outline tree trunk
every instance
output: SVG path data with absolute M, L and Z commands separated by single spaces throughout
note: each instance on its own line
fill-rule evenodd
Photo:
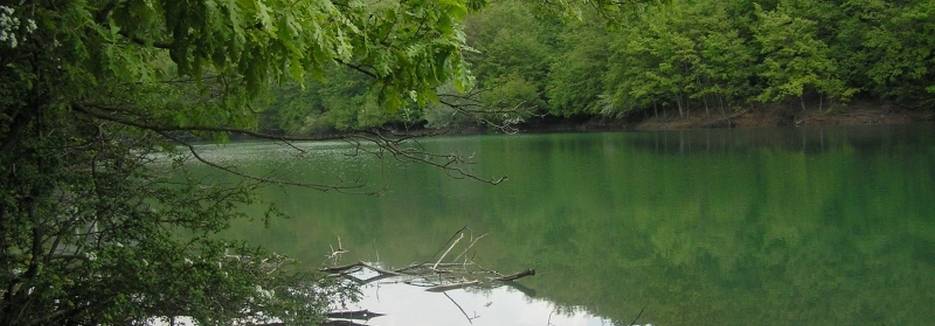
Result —
M 719 94 L 718 93 L 717 97 L 719 104 L 719 108 L 722 115 L 722 116 L 726 116 L 725 108 L 723 99 L 723 95 Z
M 819 94 L 819 110 L 820 112 L 824 112 L 823 107 L 823 94 Z
M 676 97 L 676 101 L 679 115 L 680 118 L 683 118 L 684 116 L 682 101 L 681 97 L 680 95 Z
M 705 114 L 706 116 L 710 116 L 710 113 L 707 99 L 707 95 L 705 95 L 702 97 L 705 109 Z
M 688 96 L 682 96 L 684 97 L 685 111 L 685 115 L 686 117 L 690 117 L 691 110 L 690 107 L 690 98 L 686 97 Z

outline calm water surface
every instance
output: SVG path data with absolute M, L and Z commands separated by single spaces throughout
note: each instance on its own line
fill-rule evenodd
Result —
M 343 263 L 362 259 L 396 267 L 431 258 L 454 231 L 467 224 L 474 232 L 490 234 L 476 246 L 478 262 L 506 273 L 535 267 L 538 275 L 521 280 L 519 286 L 485 290 L 459 290 L 447 292 L 478 325 L 626 325 L 645 307 L 638 324 L 675 325 L 931 325 L 935 320 L 935 168 L 935 135 L 931 126 L 765 130 L 713 130 L 681 132 L 567 134 L 462 137 L 422 140 L 429 151 L 475 153 L 474 172 L 488 177 L 507 176 L 510 180 L 497 187 L 449 177 L 430 167 L 347 155 L 349 147 L 338 143 L 308 144 L 311 153 L 297 160 L 289 148 L 269 143 L 203 147 L 213 159 L 241 164 L 249 172 L 300 181 L 365 180 L 384 193 L 378 197 L 328 193 L 285 187 L 261 189 L 261 199 L 275 203 L 293 219 L 273 219 L 265 229 L 261 223 L 237 223 L 224 236 L 247 240 L 301 259 L 311 269 L 321 265 L 338 236 L 348 251 Z M 398 284 L 384 284 L 363 289 L 365 297 L 356 307 L 389 314 L 369 321 L 369 325 L 468 325 L 468 320 L 446 296 Z M 246 209 L 258 214 L 266 208 L 260 205 Z

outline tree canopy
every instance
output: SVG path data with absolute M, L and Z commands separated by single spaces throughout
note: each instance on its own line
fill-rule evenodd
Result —
M 536 116 L 560 118 L 578 116 L 598 118 L 605 117 L 642 116 L 664 112 L 686 116 L 698 111 L 708 114 L 724 114 L 738 110 L 778 106 L 799 107 L 809 110 L 847 110 L 849 101 L 869 101 L 915 109 L 932 109 L 935 62 L 933 58 L 933 7 L 930 1 L 817 1 L 813 0 L 727 1 L 632 1 L 620 6 L 578 6 L 568 15 L 555 16 L 525 1 L 498 1 L 467 15 L 465 26 L 466 43 L 473 49 L 464 56 L 476 80 L 469 100 L 444 97 L 449 103 L 473 109 L 485 108 L 480 124 L 497 127 L 504 120 L 520 121 Z M 354 124 L 329 125 L 326 120 L 307 115 L 317 130 L 366 128 L 390 122 L 425 123 L 430 127 L 477 124 L 476 115 L 461 114 L 447 105 L 430 105 L 428 110 L 406 111 L 402 114 L 386 114 L 379 119 L 362 120 Z M 340 105 L 322 105 L 318 111 L 342 110 Z M 269 106 L 269 115 L 276 116 L 283 107 Z

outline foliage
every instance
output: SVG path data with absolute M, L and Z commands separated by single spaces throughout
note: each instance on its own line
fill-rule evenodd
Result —
M 194 138 L 224 140 L 232 131 L 249 132 L 266 121 L 293 130 L 302 130 L 296 118 L 345 129 L 371 125 L 410 103 L 428 103 L 437 87 L 449 83 L 465 90 L 473 84 L 462 56 L 465 43 L 461 22 L 477 1 L 424 1 L 146 0 L 132 1 L 86 0 L 69 1 L 45 0 L 0 5 L 0 189 L 0 324 L 32 325 L 138 324 L 152 317 L 192 316 L 202 324 L 226 325 L 248 318 L 312 324 L 344 290 L 289 266 L 287 259 L 246 245 L 220 241 L 211 236 L 235 219 L 247 217 L 235 208 L 254 201 L 252 192 L 267 179 L 255 178 L 231 185 L 193 178 L 170 178 L 185 161 L 193 158 L 229 172 L 236 169 L 204 159 L 186 141 Z M 319 115 L 295 111 L 277 120 L 258 117 L 264 103 L 337 108 Z M 280 84 L 300 90 L 315 86 L 315 93 L 267 100 L 270 88 Z M 323 185 L 311 185 L 320 189 L 337 189 Z
M 804 95 L 807 87 L 812 87 L 821 93 L 844 98 L 848 97 L 851 92 L 844 90 L 843 82 L 834 75 L 836 71 L 827 46 L 824 42 L 817 39 L 816 23 L 808 19 L 790 16 L 785 6 L 780 6 L 769 12 L 763 12 L 761 8 L 757 7 L 758 24 L 753 29 L 754 37 L 758 42 L 763 61 L 757 74 L 765 81 L 763 89 L 756 99 L 766 102 L 780 100 L 791 96 L 795 97 Z
M 559 37 L 559 43 L 563 48 L 555 55 L 549 68 L 549 77 L 547 81 L 547 94 L 549 106 L 549 113 L 558 116 L 566 116 L 583 113 L 590 114 L 599 113 L 601 108 L 601 100 L 604 90 L 604 81 L 600 78 L 582 78 L 586 76 L 602 76 L 610 64 L 608 53 L 606 49 L 609 36 L 600 23 L 591 21 L 583 21 L 572 27 L 563 29 Z
M 296 134 L 303 134 L 364 129 L 384 124 L 398 116 L 399 111 L 391 112 L 383 109 L 379 97 L 372 88 L 372 78 L 359 73 L 337 68 L 328 68 L 327 72 L 328 78 L 321 80 L 309 79 L 303 84 L 294 82 L 278 87 L 267 105 L 271 108 L 264 111 L 264 119 L 260 121 L 260 128 L 267 130 L 281 129 L 286 132 Z
M 933 7 L 930 1 L 835 0 L 711 1 L 684 0 L 668 1 L 633 1 L 617 3 L 585 1 L 589 6 L 533 6 L 523 0 L 496 1 L 466 16 L 465 39 L 471 50 L 465 56 L 476 79 L 473 98 L 489 112 L 500 112 L 522 102 L 513 118 L 546 115 L 557 117 L 582 116 L 598 117 L 676 111 L 683 116 L 703 109 L 706 114 L 725 114 L 729 111 L 772 104 L 822 108 L 826 102 L 844 103 L 852 99 L 882 101 L 908 107 L 931 108 L 933 81 Z M 410 105 L 405 117 L 401 113 L 384 115 L 373 123 L 430 121 L 430 126 L 486 124 L 491 114 L 465 115 L 446 105 Z M 333 127 L 343 128 L 348 125 L 337 122 Z M 439 93 L 452 92 L 450 85 Z M 332 103 L 337 111 L 343 105 Z

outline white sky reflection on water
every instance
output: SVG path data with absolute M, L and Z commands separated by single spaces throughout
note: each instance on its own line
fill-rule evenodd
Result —
M 428 292 L 423 288 L 401 283 L 378 281 L 377 284 L 366 285 L 360 289 L 363 295 L 362 300 L 349 306 L 349 310 L 360 310 L 365 309 L 386 315 L 371 319 L 366 325 L 383 326 L 461 325 L 481 326 L 486 325 L 546 326 L 550 324 L 556 326 L 593 326 L 614 325 L 611 321 L 593 316 L 581 309 L 572 312 L 556 310 L 556 306 L 548 301 L 529 297 L 517 290 L 504 286 L 493 289 L 464 289 L 452 290 L 445 292 L 463 309 L 464 313 L 442 293 Z M 472 318 L 469 324 L 465 314 Z

